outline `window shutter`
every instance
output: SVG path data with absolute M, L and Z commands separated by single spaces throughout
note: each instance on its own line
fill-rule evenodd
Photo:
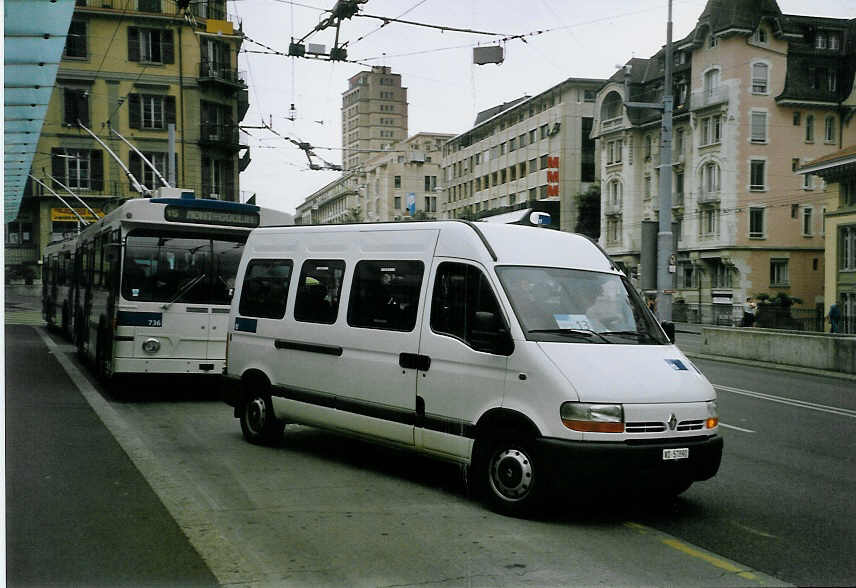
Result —
M 87 128 L 90 124 L 89 116 L 88 93 L 82 90 L 78 90 L 75 92 L 76 104 L 76 116 Z M 76 119 L 73 124 L 77 124 Z
M 139 31 L 136 27 L 128 27 L 128 60 L 139 62 L 140 60 L 140 54 Z
M 166 64 L 170 64 L 174 63 L 174 56 L 173 33 L 172 29 L 169 29 L 161 31 L 161 53 L 162 63 Z
M 176 101 L 175 96 L 165 96 L 165 108 L 166 124 L 176 124 Z
M 65 175 L 65 159 L 60 156 L 65 155 L 65 150 L 61 148 L 53 148 L 51 151 L 51 175 L 61 182 L 65 184 L 67 183 Z M 51 183 L 55 189 L 60 189 L 60 187 L 55 181 Z
M 90 179 L 91 189 L 94 191 L 104 191 L 104 182 L 103 161 L 102 152 L 99 150 L 92 150 L 90 153 Z
M 131 151 L 130 154 L 129 164 L 129 168 L 131 173 L 139 182 L 143 183 L 143 165 L 142 160 L 136 152 Z
M 76 98 L 75 96 L 76 90 L 66 88 L 63 93 L 64 101 L 64 123 L 68 125 L 77 126 L 76 103 Z
M 128 94 L 129 118 L 129 126 L 132 128 L 141 128 L 141 102 L 139 94 Z
M 212 162 L 210 158 L 203 156 L 202 159 L 202 194 L 198 196 L 206 199 L 211 192 L 211 168 Z

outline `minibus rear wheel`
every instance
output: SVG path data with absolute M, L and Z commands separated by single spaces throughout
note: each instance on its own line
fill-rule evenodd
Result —
M 275 418 L 272 403 L 269 394 L 258 392 L 251 392 L 244 396 L 240 412 L 240 423 L 244 438 L 251 443 L 259 445 L 269 445 L 274 444 L 281 439 L 284 432 L 285 423 Z
M 476 483 L 480 485 L 483 494 L 492 508 L 498 512 L 513 516 L 530 515 L 539 499 L 541 492 L 540 483 L 537 477 L 538 467 L 533 444 L 529 440 L 512 436 L 499 436 L 485 440 L 476 468 Z

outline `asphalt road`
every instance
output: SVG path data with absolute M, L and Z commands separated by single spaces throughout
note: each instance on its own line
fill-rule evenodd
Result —
M 487 586 L 648 585 L 852 585 L 856 579 L 853 488 L 856 475 L 851 448 L 856 425 L 852 382 L 702 361 L 696 363 L 719 388 L 726 452 L 720 475 L 696 486 L 666 508 L 616 496 L 594 503 L 557 505 L 551 516 L 526 521 L 497 516 L 468 497 L 456 467 L 301 427 L 289 427 L 283 444 L 270 449 L 244 443 L 237 421 L 204 382 L 181 380 L 139 380 L 141 386 L 119 400 L 82 375 L 64 343 L 48 338 L 54 358 L 33 339 L 19 361 L 33 365 L 7 388 L 7 396 L 41 381 L 50 370 L 68 370 L 80 392 L 70 407 L 84 413 L 83 398 L 98 417 L 83 430 L 96 430 L 102 421 L 184 537 L 184 545 L 207 566 L 204 574 L 186 579 L 187 569 L 197 570 L 193 557 L 174 568 L 137 573 L 160 573 L 182 583 L 313 586 L 483 585 Z M 111 439 L 82 433 L 72 446 L 91 466 L 106 460 L 102 470 L 87 475 L 94 485 L 117 471 L 119 457 L 102 449 Z M 127 494 L 112 505 L 88 498 L 90 517 L 82 517 L 80 508 L 62 507 L 85 520 L 100 521 L 106 527 L 150 527 L 148 515 L 113 519 Z M 47 467 L 61 468 L 65 432 L 68 407 L 59 403 L 41 426 L 55 428 L 54 441 L 37 454 Z M 87 559 L 73 554 L 51 578 L 69 584 L 110 552 L 107 548 Z M 6 543 L 10 563 L 17 549 L 40 550 L 57 539 L 32 528 L 25 543 Z M 25 426 L 7 429 L 7 454 L 10 440 L 35 433 Z M 35 465 L 20 463 L 18 475 L 10 469 L 7 456 L 7 481 L 24 475 Z M 29 403 L 33 419 L 44 418 L 39 395 Z M 84 523 L 60 512 L 65 527 L 73 529 Z M 145 536 L 168 534 L 165 525 L 145 530 Z M 84 527 L 74 539 L 90 538 Z M 62 492 L 71 501 L 80 497 L 74 492 Z M 47 556 L 36 563 L 51 565 Z M 144 583 L 115 581 L 111 585 Z

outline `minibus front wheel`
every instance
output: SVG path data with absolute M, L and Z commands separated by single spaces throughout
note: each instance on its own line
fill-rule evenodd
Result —
M 533 444 L 524 439 L 512 437 L 496 437 L 486 440 L 476 467 L 480 485 L 489 504 L 498 512 L 514 516 L 529 514 L 537 503 L 540 493 L 537 463 Z
M 275 418 L 270 395 L 260 391 L 254 391 L 244 395 L 239 413 L 242 432 L 245 439 L 251 443 L 261 445 L 272 445 L 281 439 L 284 432 L 285 423 Z

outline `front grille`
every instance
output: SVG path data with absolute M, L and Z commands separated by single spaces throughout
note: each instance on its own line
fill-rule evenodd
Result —
M 625 433 L 645 433 L 662 432 L 666 430 L 666 425 L 661 422 L 630 422 L 625 424 Z
M 704 419 L 700 420 L 689 420 L 680 422 L 677 427 L 677 431 L 688 431 L 701 430 L 704 425 Z
M 687 444 L 697 444 L 705 441 L 712 436 L 695 436 L 693 437 L 682 437 L 666 438 L 660 437 L 656 438 L 636 439 L 628 439 L 624 441 L 624 444 L 638 446 L 664 444 L 666 443 L 672 446 Z

